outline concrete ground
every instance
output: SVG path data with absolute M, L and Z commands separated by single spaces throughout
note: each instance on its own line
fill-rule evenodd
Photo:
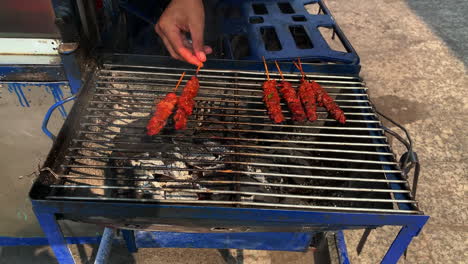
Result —
M 394 118 L 408 129 L 413 138 L 422 166 L 417 198 L 423 211 L 432 217 L 419 236 L 411 243 L 406 260 L 401 258 L 400 263 L 466 263 L 468 249 L 467 202 L 465 198 L 467 189 L 468 165 L 467 161 L 468 139 L 466 132 L 468 128 L 468 99 L 466 95 L 467 82 L 468 36 L 468 2 L 452 0 L 442 2 L 411 0 L 364 1 L 360 0 L 334 1 L 328 0 L 328 4 L 342 28 L 361 57 L 362 76 L 366 81 L 371 97 L 379 110 Z M 397 233 L 396 228 L 383 228 L 373 231 L 360 257 L 356 255 L 354 250 L 363 231 L 344 232 L 352 263 L 377 263 Z M 402 148 L 394 143 L 394 148 L 400 153 Z
M 362 73 L 374 102 L 380 111 L 394 118 L 410 131 L 422 164 L 421 175 L 417 198 L 421 207 L 431 218 L 419 236 L 410 245 L 406 259 L 401 258 L 399 263 L 463 263 L 467 260 L 468 228 L 467 224 L 468 212 L 465 197 L 468 168 L 467 158 L 468 140 L 466 133 L 468 129 L 468 100 L 464 91 L 468 86 L 467 70 L 468 56 L 468 0 L 447 0 L 443 2 L 432 0 L 328 0 L 326 2 L 343 30 L 361 57 Z M 31 138 L 31 148 L 19 149 L 6 143 L 16 138 L 3 138 L 0 134 L 2 176 L 9 175 L 5 185 L 10 186 L 8 192 L 0 193 L 2 210 L 0 222 L 15 223 L 11 225 L 1 225 L 0 236 L 12 236 L 19 233 L 25 236 L 37 236 L 41 234 L 26 198 L 31 178 L 23 176 L 33 171 L 48 151 L 50 144 L 45 139 Z M 218 250 L 168 249 L 144 249 L 130 257 L 122 247 L 114 247 L 112 263 L 232 263 L 232 259 L 226 259 Z M 377 263 L 398 231 L 394 228 L 381 228 L 372 232 L 360 257 L 354 251 L 362 231 L 349 231 L 344 233 L 352 263 Z M 4 247 L 0 253 L 0 263 L 54 263 L 49 247 Z M 243 263 L 312 263 L 312 253 L 299 253 L 244 251 Z M 2 121 L 7 120 L 7 125 L 2 125 L 2 131 L 18 125 L 25 134 L 38 134 L 38 128 L 31 128 L 31 120 L 39 120 L 44 112 L 22 113 L 26 120 L 13 120 L 8 113 L 13 110 L 0 99 L 0 117 Z M 95 246 L 73 247 L 71 251 L 85 263 L 95 254 Z M 88 228 L 78 229 L 78 233 L 93 233 L 101 231 Z M 394 149 L 401 154 L 402 147 L 394 142 Z M 67 230 L 76 230 L 71 224 L 67 224 Z M 3 89 L 3 98 L 8 93 Z M 5 205 L 16 203 L 16 207 Z M 17 135 L 16 140 L 24 138 Z

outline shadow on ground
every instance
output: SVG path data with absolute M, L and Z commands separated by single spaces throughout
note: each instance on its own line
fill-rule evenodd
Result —
M 464 63 L 468 67 L 468 1 L 464 0 L 448 0 L 444 1 L 430 0 L 406 0 L 410 8 L 442 39 L 447 44 L 457 57 L 461 59 Z
M 48 246 L 11 246 L 1 248 L 0 255 L 0 264 L 24 263 L 45 264 L 49 264 L 58 263 L 50 247 Z M 93 263 L 97 253 L 98 245 L 68 245 L 76 262 L 84 264 Z M 129 253 L 126 247 L 122 245 L 114 245 L 111 251 L 111 254 L 107 263 L 118 264 L 134 264 L 136 261 L 133 255 Z

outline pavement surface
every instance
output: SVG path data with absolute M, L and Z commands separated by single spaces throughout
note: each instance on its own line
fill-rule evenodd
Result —
M 468 98 L 465 91 L 468 86 L 467 68 L 468 64 L 468 0 L 447 0 L 443 2 L 432 0 L 327 0 L 326 3 L 361 58 L 362 76 L 366 82 L 372 99 L 380 111 L 392 117 L 406 127 L 411 134 L 422 165 L 421 175 L 417 198 L 423 211 L 431 217 L 422 232 L 410 245 L 406 259 L 402 258 L 398 263 L 465 263 L 468 258 L 468 214 L 466 197 L 468 172 L 467 152 L 468 148 Z M 50 147 L 50 143 L 31 122 L 41 119 L 49 102 L 45 97 L 34 106 L 39 110 L 31 112 L 0 99 L 0 119 L 5 122 L 0 131 L 0 165 L 4 179 L 1 189 L 0 198 L 0 236 L 39 236 L 43 235 L 31 211 L 30 204 L 26 197 L 33 176 L 29 175 L 42 162 Z M 242 257 L 237 257 L 237 251 L 231 251 L 231 257 L 222 251 L 205 249 L 142 249 L 132 256 L 122 246 L 114 246 L 110 263 L 234 263 L 239 260 L 243 263 L 312 263 L 313 252 L 301 253 L 255 251 L 244 251 Z M 385 227 L 373 231 L 360 257 L 354 250 L 363 231 L 346 231 L 345 236 L 352 263 L 378 263 L 399 229 Z M 0 253 L 0 263 L 54 263 L 54 258 L 49 247 L 2 247 Z M 97 251 L 95 246 L 70 246 L 79 263 L 89 263 Z M 86 235 L 100 233 L 100 228 L 64 223 L 65 233 L 72 235 Z M 51 127 L 57 129 L 63 120 L 55 116 Z M 404 148 L 393 140 L 393 150 L 401 154 Z M 20 113 L 13 118 L 10 113 L 18 109 Z M 24 142 L 22 148 L 9 142 Z M 2 97 L 7 98 L 6 86 L 4 87 Z M 19 133 L 12 133 L 12 128 Z
M 422 167 L 417 197 L 422 210 L 431 217 L 420 235 L 410 244 L 406 259 L 400 259 L 400 263 L 466 263 L 468 248 L 467 203 L 466 198 L 468 171 L 467 155 L 468 139 L 466 132 L 468 128 L 468 99 L 465 92 L 468 86 L 467 65 L 468 21 L 466 15 L 468 7 L 468 1 L 459 1 L 451 0 L 442 2 L 413 0 L 403 1 L 397 0 L 375 1 L 350 0 L 348 1 L 327 1 L 329 7 L 360 56 L 362 68 L 362 76 L 366 81 L 371 97 L 379 110 L 392 117 L 407 128 L 412 136 Z M 355 249 L 363 231 L 349 231 L 344 233 L 352 263 L 378 263 L 398 232 L 397 228 L 387 227 L 373 231 L 361 255 L 357 256 Z M 403 152 L 402 146 L 393 142 L 393 148 L 399 153 Z

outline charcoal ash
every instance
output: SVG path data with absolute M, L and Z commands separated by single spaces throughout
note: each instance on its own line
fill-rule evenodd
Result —
M 198 194 L 195 192 L 189 192 L 177 191 L 177 189 L 197 189 L 202 190 L 207 189 L 201 184 L 195 183 L 199 179 L 203 179 L 217 173 L 213 171 L 229 169 L 223 162 L 228 157 L 221 154 L 231 151 L 214 140 L 207 140 L 199 141 L 198 144 L 193 144 L 194 139 L 190 138 L 195 134 L 194 130 L 186 130 L 182 131 L 177 131 L 177 137 L 161 137 L 156 139 L 151 137 L 145 136 L 138 138 L 141 144 L 115 143 L 115 148 L 120 149 L 134 149 L 134 152 L 123 152 L 115 151 L 110 155 L 113 157 L 120 157 L 125 159 L 111 160 L 111 166 L 118 168 L 111 171 L 110 175 L 120 175 L 126 178 L 133 178 L 144 179 L 135 182 L 135 187 L 140 187 L 144 190 L 130 191 L 123 191 L 118 195 L 129 195 L 141 198 L 164 199 L 181 199 L 198 200 L 204 194 Z M 147 120 L 138 120 L 125 127 L 121 127 L 121 134 L 115 138 L 115 142 L 127 142 L 128 138 L 123 135 L 128 134 L 135 134 L 145 132 L 140 128 Z M 157 150 L 148 150 L 149 143 L 153 146 L 155 140 L 157 140 Z M 175 191 L 159 191 L 157 190 L 170 188 Z M 132 167 L 132 169 L 118 169 L 122 167 Z M 163 135 L 171 132 L 167 131 L 163 131 Z M 146 187 L 151 190 L 145 190 Z

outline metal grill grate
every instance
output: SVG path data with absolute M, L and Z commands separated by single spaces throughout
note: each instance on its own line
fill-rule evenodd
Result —
M 196 100 L 196 107 L 185 131 L 175 131 L 171 120 L 159 136 L 146 136 L 145 127 L 154 108 L 154 101 L 160 99 L 173 88 L 183 69 L 105 64 L 103 69 L 96 73 L 96 80 L 84 113 L 79 120 L 79 127 L 66 151 L 65 161 L 58 170 L 61 184 L 51 185 L 52 190 L 45 199 L 104 200 L 135 202 L 147 202 L 267 208 L 400 213 L 418 213 L 416 202 L 410 198 L 410 192 L 386 140 L 381 125 L 368 100 L 365 86 L 359 78 L 348 76 L 308 75 L 324 87 L 345 112 L 348 122 L 343 126 L 331 119 L 323 108 L 318 108 L 319 118 L 315 123 L 298 124 L 292 122 L 284 104 L 283 108 L 287 121 L 283 124 L 273 124 L 269 121 L 262 99 L 261 83 L 265 80 L 263 73 L 252 71 L 202 70 L 199 75 L 201 87 Z M 300 75 L 286 74 L 287 79 L 297 85 Z M 401 209 L 401 204 L 408 204 L 412 210 Z

